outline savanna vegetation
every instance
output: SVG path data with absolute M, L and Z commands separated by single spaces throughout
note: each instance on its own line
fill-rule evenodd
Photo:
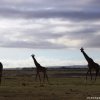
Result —
M 24 69 L 20 70 L 16 69 L 17 70 L 4 70 L 3 73 L 2 82 L 0 88 L 0 100 L 86 100 L 88 96 L 89 97 L 100 97 L 100 78 L 98 77 L 96 81 L 92 80 L 92 82 L 89 77 L 87 81 L 85 80 L 85 76 L 86 70 L 84 69 L 73 69 L 75 70 L 69 69 L 49 69 L 48 72 L 49 79 L 49 83 L 47 82 L 43 83 L 42 81 L 40 84 L 39 80 L 35 81 L 35 71 L 34 69 L 28 70 L 29 69 Z

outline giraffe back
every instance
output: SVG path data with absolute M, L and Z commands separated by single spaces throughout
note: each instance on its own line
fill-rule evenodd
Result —
M 3 67 L 2 63 L 0 61 L 0 73 L 2 71 Z

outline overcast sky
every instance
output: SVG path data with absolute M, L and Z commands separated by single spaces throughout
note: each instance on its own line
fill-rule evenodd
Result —
M 1 0 L 0 3 L 0 56 L 1 60 L 3 63 L 5 68 L 8 67 L 27 67 L 34 66 L 34 64 L 30 56 L 32 53 L 36 54 L 37 59 L 41 64 L 45 66 L 60 65 L 72 65 L 87 64 L 84 58 L 79 49 L 82 47 L 86 48 L 86 52 L 88 53 L 90 57 L 93 57 L 99 64 L 100 60 L 100 28 L 100 0 Z

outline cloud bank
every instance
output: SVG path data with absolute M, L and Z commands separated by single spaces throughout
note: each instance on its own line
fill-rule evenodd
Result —
M 19 0 L 15 1 L 11 0 L 1 0 L 0 5 L 0 38 L 1 36 L 0 43 L 0 47 L 15 48 L 20 48 L 49 49 L 56 49 L 71 48 L 75 48 L 83 46 L 88 47 L 98 48 L 100 47 L 100 43 L 99 39 L 100 35 L 100 4 L 99 0 L 86 0 L 82 1 L 78 0 L 74 1 L 74 0 L 47 0 Z

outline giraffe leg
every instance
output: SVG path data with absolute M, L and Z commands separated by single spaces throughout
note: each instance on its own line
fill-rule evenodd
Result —
M 36 73 L 35 81 L 37 81 L 37 78 L 38 76 L 41 83 L 41 78 L 39 72 Z
M 35 81 L 37 81 L 38 71 L 36 74 Z
M 40 73 L 38 73 L 39 79 L 41 83 L 41 80 Z
M 46 75 L 46 78 L 49 83 L 47 72 L 45 75 Z
M 99 70 L 96 70 L 95 81 L 97 77 L 98 76 Z
M 43 80 L 44 82 L 46 78 L 48 83 L 49 82 L 47 73 L 45 71 L 44 76 L 44 80 Z
M 1 83 L 1 76 L 0 78 L 0 85 Z
M 49 83 L 48 79 L 47 70 L 48 69 L 45 69 L 45 74 L 44 78 L 46 78 Z
M 87 81 L 87 77 L 89 70 L 89 68 L 86 74 L 86 79 Z
M 44 73 L 43 83 L 45 81 L 46 73 L 44 71 L 43 75 Z
M 1 84 L 2 72 L 0 74 L 0 84 Z
M 91 79 L 92 81 L 92 74 L 90 69 L 90 73 Z

